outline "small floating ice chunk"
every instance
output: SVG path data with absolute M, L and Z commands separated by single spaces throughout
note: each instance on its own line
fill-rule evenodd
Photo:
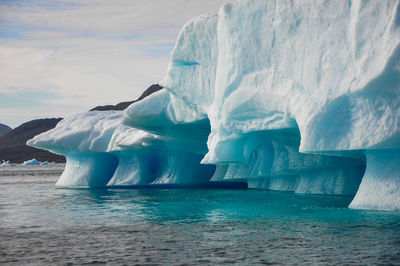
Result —
M 39 165 L 43 164 L 39 161 L 35 159 L 30 159 L 32 160 L 25 161 L 21 164 L 25 165 Z
M 9 161 L 6 161 L 2 160 L 2 164 L 1 162 L 0 167 L 6 167 L 10 166 Z

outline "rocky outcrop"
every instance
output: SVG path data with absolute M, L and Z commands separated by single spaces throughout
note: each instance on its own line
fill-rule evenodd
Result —
M 3 124 L 0 124 L 0 137 L 4 135 L 10 131 L 13 129 L 8 126 Z
M 54 128 L 57 124 L 63 118 L 51 118 L 47 119 L 43 119 L 33 120 L 25 123 L 12 130 L 0 137 L 0 160 L 4 160 L 8 161 L 15 163 L 21 163 L 25 161 L 30 159 L 35 158 L 40 161 L 46 161 L 65 162 L 65 158 L 62 156 L 56 155 L 47 151 L 40 150 L 32 147 L 26 146 L 26 141 L 32 138 L 36 135 Z
M 164 88 L 158 84 L 154 84 L 149 87 L 149 88 L 145 90 L 139 98 L 133 101 L 123 102 L 119 103 L 116 105 L 110 105 L 98 106 L 90 110 L 91 111 L 99 111 L 118 110 L 124 110 L 130 105 L 135 102 L 139 101 L 145 98 L 153 93 L 162 89 Z

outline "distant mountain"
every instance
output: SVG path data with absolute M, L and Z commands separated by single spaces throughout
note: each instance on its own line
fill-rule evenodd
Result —
M 13 129 L 8 126 L 0 123 L 0 137 L 6 134 L 7 133 Z
M 149 88 L 145 90 L 139 98 L 133 101 L 123 102 L 119 103 L 116 105 L 112 105 L 98 106 L 90 110 L 91 111 L 98 111 L 117 110 L 124 110 L 130 105 L 135 102 L 139 101 L 145 98 L 153 93 L 162 89 L 164 88 L 158 84 L 154 84 L 149 87 Z
M 42 150 L 27 146 L 25 145 L 26 141 L 41 133 L 49 130 L 55 127 L 62 118 L 50 118 L 48 119 L 43 119 L 33 120 L 25 123 L 10 131 L 1 137 L 0 138 L 0 160 L 8 160 L 14 163 L 18 163 L 35 158 L 40 161 L 46 161 L 65 162 L 65 158 L 62 156 L 56 155 L 47 151 Z

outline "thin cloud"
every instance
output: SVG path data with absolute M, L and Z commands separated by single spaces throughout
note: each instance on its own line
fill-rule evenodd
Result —
M 168 1 L 160 0 L 74 1 L 37 1 L 0 1 L 0 94 L 21 95 L 25 92 L 39 91 L 58 96 L 51 99 L 42 99 L 50 108 L 41 108 L 37 115 L 52 117 L 64 112 L 64 117 L 80 110 L 86 110 L 96 105 L 113 103 L 134 99 L 148 86 L 163 79 L 168 63 L 169 56 L 180 28 L 188 19 L 206 12 L 217 10 L 225 1 L 206 1 L 184 0 Z M 0 105 L 0 123 L 13 116 L 21 118 L 23 114 L 20 109 L 13 110 Z M 31 117 L 37 107 L 32 106 L 29 112 L 25 108 L 27 119 Z M 62 106 L 74 106 L 73 108 L 65 107 L 57 109 L 57 105 Z
M 90 1 L 57 1 L 50 5 L 46 5 L 44 1 L 35 2 L 24 5 L 12 5 L 0 4 L 0 13 L 3 20 L 38 28 L 48 28 L 74 32 L 85 35 L 89 33 L 95 35 L 109 36 L 107 37 L 129 34 L 144 38 L 156 38 L 170 36 L 176 36 L 180 26 L 189 19 L 202 13 L 217 10 L 225 1 L 219 1 L 177 0 L 173 1 L 157 0 L 150 1 L 146 0 L 99 1 L 94 0 Z

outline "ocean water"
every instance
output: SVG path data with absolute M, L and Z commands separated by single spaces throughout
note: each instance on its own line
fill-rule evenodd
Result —
M 0 264 L 19 265 L 73 265 L 77 264 L 142 265 L 181 265 L 196 264 L 277 265 L 281 264 L 334 265 L 400 264 L 400 213 L 352 210 L 347 208 L 352 197 L 312 195 L 297 195 L 293 193 L 237 189 L 61 189 L 53 186 L 65 166 L 59 164 L 50 166 L 21 166 L 0 168 Z

